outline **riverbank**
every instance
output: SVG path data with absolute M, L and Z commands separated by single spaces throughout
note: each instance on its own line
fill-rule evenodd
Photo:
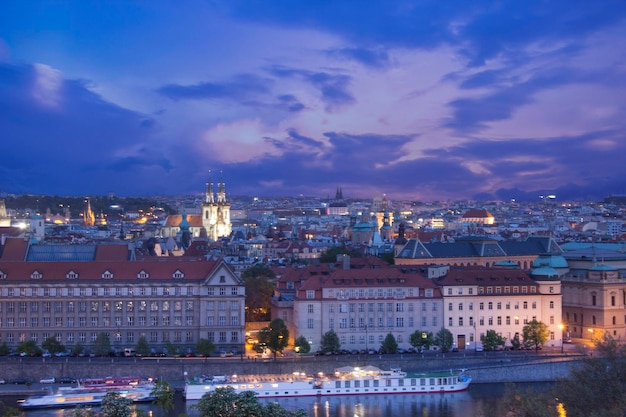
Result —
M 502 352 L 466 353 L 421 355 L 412 354 L 398 355 L 355 355 L 291 357 L 274 360 L 239 357 L 233 358 L 47 358 L 5 358 L 1 361 L 2 377 L 8 384 L 0 385 L 0 394 L 19 392 L 21 396 L 28 393 L 39 394 L 48 387 L 37 383 L 41 378 L 51 376 L 58 377 L 90 378 L 110 376 L 151 376 L 168 381 L 174 388 L 182 389 L 185 379 L 199 375 L 290 374 L 294 372 L 304 372 L 308 374 L 329 373 L 342 366 L 363 366 L 372 365 L 382 369 L 401 368 L 407 371 L 427 371 L 466 368 L 471 375 L 475 384 L 485 383 L 546 382 L 555 381 L 568 376 L 572 367 L 586 355 L 580 354 L 570 354 L 527 352 Z M 9 384 L 16 379 L 27 379 L 35 382 L 30 386 Z

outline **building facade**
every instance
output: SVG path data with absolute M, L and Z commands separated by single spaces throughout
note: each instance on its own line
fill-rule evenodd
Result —
M 603 245 L 599 244 L 583 247 L 565 252 L 564 256 L 568 263 L 569 271 L 562 277 L 563 285 L 563 308 L 564 322 L 567 334 L 573 338 L 590 339 L 601 338 L 605 331 L 617 340 L 626 340 L 626 257 L 622 244 L 616 245 Z
M 108 334 L 113 351 L 118 351 L 135 346 L 141 336 L 145 337 L 153 350 L 160 352 L 171 343 L 182 351 L 194 350 L 201 337 L 211 339 L 218 350 L 241 351 L 245 342 L 245 287 L 233 271 L 221 258 L 151 257 L 134 252 L 128 245 L 88 245 L 78 246 L 30 245 L 25 239 L 5 239 L 1 246 L 0 267 L 0 340 L 15 350 L 20 342 L 31 340 L 39 344 L 49 337 L 54 337 L 68 349 L 78 344 L 90 351 L 99 333 Z
M 460 349 L 475 349 L 489 329 L 506 338 L 508 346 L 516 335 L 522 340 L 522 328 L 534 319 L 549 326 L 549 338 L 545 346 L 561 346 L 561 289 L 559 280 L 540 276 L 535 279 L 520 269 L 494 268 L 452 268 L 446 265 L 415 268 L 393 266 L 345 257 L 334 265 L 317 265 L 304 268 L 283 269 L 278 273 L 277 288 L 272 307 L 272 315 L 285 321 L 293 338 L 305 335 L 313 351 L 319 350 L 322 336 L 331 329 L 338 335 L 342 349 L 350 350 L 379 349 L 386 336 L 391 333 L 395 338 L 400 348 L 410 348 L 410 335 L 417 330 L 436 333 L 444 327 L 454 336 L 454 346 Z
M 542 276 L 533 277 L 518 269 L 488 268 L 452 268 L 443 266 L 429 268 L 429 274 L 440 286 L 443 299 L 443 324 L 454 336 L 455 346 L 459 349 L 474 349 L 478 346 L 482 346 L 481 339 L 490 329 L 506 339 L 506 346 L 511 346 L 511 342 L 516 336 L 522 341 L 522 328 L 534 319 L 548 325 L 549 336 L 545 346 L 562 346 L 561 289 L 560 280 Z

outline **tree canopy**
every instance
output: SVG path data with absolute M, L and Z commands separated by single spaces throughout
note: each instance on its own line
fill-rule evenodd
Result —
M 340 349 L 340 343 L 338 335 L 331 329 L 322 335 L 322 338 L 320 344 L 320 350 L 323 354 L 328 353 L 337 353 Z
M 487 330 L 486 334 L 481 337 L 481 341 L 485 350 L 489 351 L 496 350 L 500 347 L 503 347 L 505 344 L 505 339 L 501 336 L 494 330 L 490 329 L 491 330 Z
M 435 345 L 439 346 L 443 352 L 448 352 L 452 347 L 454 343 L 454 336 L 448 329 L 443 328 L 436 334 L 435 339 Z
M 542 322 L 535 320 L 533 320 L 523 327 L 523 337 L 524 345 L 528 347 L 532 347 L 537 350 L 548 340 L 549 334 L 548 326 Z
M 102 332 L 98 334 L 93 347 L 93 353 L 97 356 L 107 356 L 111 351 L 111 345 L 109 337 L 106 333 Z
M 150 346 L 147 339 L 143 334 L 139 338 L 137 343 L 135 347 L 135 351 L 136 355 L 142 356 L 146 356 L 150 355 Z
M 306 417 L 307 413 L 303 410 L 291 411 L 287 410 L 277 403 L 271 402 L 266 405 L 261 404 L 253 392 L 247 391 L 237 394 L 232 387 L 227 387 L 210 392 L 206 394 L 195 404 L 190 407 L 198 411 L 198 417 L 301 417 Z
M 272 269 L 264 265 L 255 265 L 242 273 L 242 278 L 244 282 L 246 293 L 246 322 L 267 321 L 271 318 L 271 301 L 275 286 L 274 281 L 276 277 Z
M 295 339 L 294 344 L 294 350 L 298 353 L 302 354 L 306 354 L 310 352 L 311 348 L 310 344 L 306 338 L 306 337 L 302 335 Z
M 212 341 L 208 339 L 202 338 L 197 342 L 196 347 L 196 349 L 199 355 L 202 356 L 207 357 L 211 355 L 215 350 L 215 347 Z
M 393 354 L 397 353 L 398 349 L 398 344 L 395 338 L 392 333 L 388 333 L 387 335 L 381 344 L 380 350 L 384 353 Z
M 418 348 L 424 347 L 425 349 L 429 349 L 434 343 L 434 337 L 432 332 L 423 331 L 417 330 L 411 334 L 409 338 L 410 343 L 413 347 Z
M 269 326 L 263 329 L 259 333 L 259 341 L 265 344 L 269 350 L 273 353 L 274 357 L 276 357 L 277 353 L 282 352 L 288 346 L 289 334 L 287 327 L 282 319 L 273 319 Z
M 63 352 L 66 350 L 65 346 L 60 343 L 54 336 L 51 336 L 47 338 L 42 342 L 41 347 L 45 350 L 46 350 L 52 354 Z

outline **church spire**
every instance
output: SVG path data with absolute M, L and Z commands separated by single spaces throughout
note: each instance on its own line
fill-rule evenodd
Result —
M 214 197 L 213 184 L 211 180 L 211 172 L 209 169 L 209 176 L 208 180 L 206 184 L 205 201 L 207 203 L 214 203 Z
M 220 180 L 218 184 L 217 201 L 219 203 L 225 203 L 226 199 L 225 184 L 223 180 L 223 173 L 221 173 L 220 176 Z

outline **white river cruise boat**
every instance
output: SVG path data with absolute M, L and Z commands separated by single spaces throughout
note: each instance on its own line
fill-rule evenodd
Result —
M 246 391 L 253 391 L 258 398 L 273 397 L 288 397 L 311 396 L 387 394 L 400 394 L 439 393 L 461 391 L 466 390 L 471 382 L 471 377 L 463 370 L 453 370 L 441 372 L 415 373 L 404 372 L 397 368 L 385 371 L 373 366 L 360 367 L 347 367 L 337 368 L 332 376 L 321 373 L 315 376 L 297 372 L 286 375 L 241 375 L 206 377 L 197 377 L 187 381 L 184 390 L 185 400 L 200 400 L 204 394 L 213 392 L 219 388 L 231 387 L 238 393 Z
M 153 401 L 156 397 L 151 393 L 155 385 L 150 381 L 145 381 L 140 378 L 128 377 L 121 378 L 108 378 L 80 380 L 77 387 L 59 387 L 56 392 L 50 392 L 44 395 L 29 397 L 19 403 L 20 407 L 24 409 L 49 408 L 66 408 L 78 406 L 95 406 L 100 405 L 108 392 L 116 392 L 122 397 L 127 398 L 135 402 L 144 402 Z

